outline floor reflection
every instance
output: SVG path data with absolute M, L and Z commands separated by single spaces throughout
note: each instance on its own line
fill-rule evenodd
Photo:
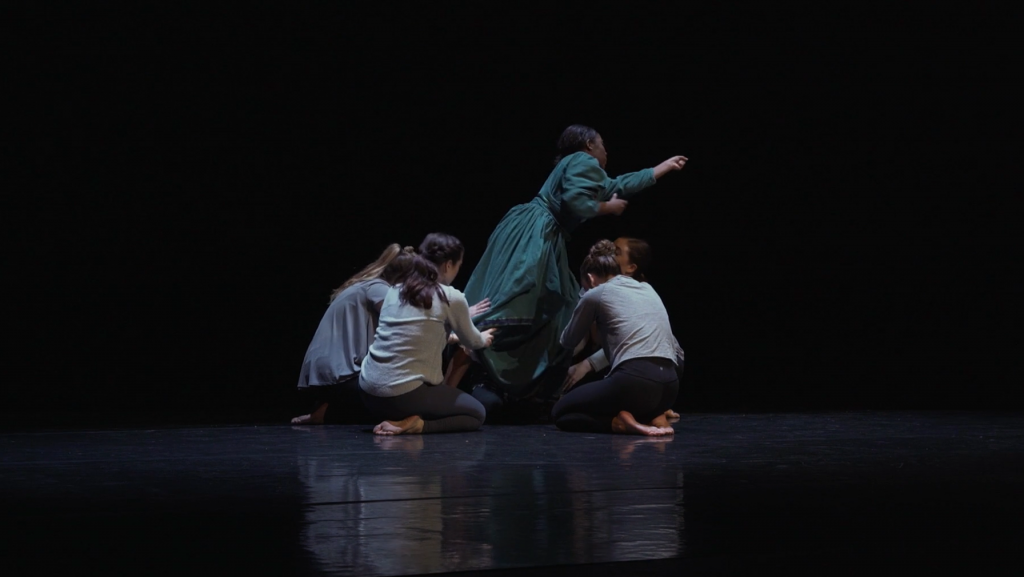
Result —
M 622 438 L 609 436 L 579 437 L 572 451 L 557 451 L 536 434 L 510 438 L 509 430 L 491 434 L 419 436 L 385 438 L 372 436 L 334 438 L 336 432 L 324 427 L 314 434 L 321 442 L 297 445 L 298 472 L 308 492 L 302 543 L 328 572 L 367 575 L 388 575 L 574 563 L 665 558 L 682 554 L 682 469 L 665 452 L 671 439 Z

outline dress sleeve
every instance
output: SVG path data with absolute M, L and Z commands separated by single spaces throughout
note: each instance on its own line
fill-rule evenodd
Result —
M 609 180 L 607 175 L 594 158 L 582 152 L 579 158 L 572 159 L 567 166 L 563 181 L 562 205 L 583 219 L 589 219 L 597 216 L 599 208 L 600 198 L 604 193 L 604 187 Z
M 463 293 L 455 289 L 449 288 L 446 292 L 449 299 L 449 312 L 447 321 L 463 346 L 474 350 L 484 348 L 486 344 L 483 336 L 473 324 L 469 314 L 469 305 Z
M 609 178 L 603 188 L 603 194 L 599 196 L 598 200 L 605 201 L 611 199 L 612 195 L 617 194 L 619 198 L 630 198 L 645 189 L 656 184 L 653 168 L 648 168 L 640 171 L 624 174 L 613 179 Z
M 561 335 L 560 343 L 564 348 L 572 350 L 588 335 L 591 326 L 596 318 L 598 307 L 600 303 L 600 291 L 596 288 L 587 292 L 579 301 L 574 311 L 571 320 Z

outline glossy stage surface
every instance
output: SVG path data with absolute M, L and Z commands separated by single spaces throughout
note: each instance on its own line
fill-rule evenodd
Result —
M 668 439 L 562 433 L 548 425 L 488 426 L 478 433 L 380 438 L 355 425 L 312 427 L 271 426 L 12 432 L 0 434 L 4 574 L 100 574 L 399 575 L 462 572 L 466 575 L 656 575 L 761 574 L 768 569 L 805 574 L 931 574 L 977 570 L 982 574 L 1020 574 L 1024 567 L 1024 415 L 1003 413 L 863 413 L 751 415 L 684 415 Z

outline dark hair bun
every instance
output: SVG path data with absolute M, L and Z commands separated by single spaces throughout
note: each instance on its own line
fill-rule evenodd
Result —
M 405 254 L 416 254 L 416 248 L 412 246 L 405 246 L 401 251 Z
M 616 252 L 616 247 L 614 243 L 608 240 L 600 240 L 590 248 L 589 255 L 594 258 L 605 257 L 614 257 Z

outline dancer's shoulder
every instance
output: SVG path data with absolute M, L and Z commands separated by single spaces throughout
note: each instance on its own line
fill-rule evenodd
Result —
M 441 285 L 442 289 L 449 301 L 456 301 L 467 302 L 466 298 L 463 292 L 448 285 Z

